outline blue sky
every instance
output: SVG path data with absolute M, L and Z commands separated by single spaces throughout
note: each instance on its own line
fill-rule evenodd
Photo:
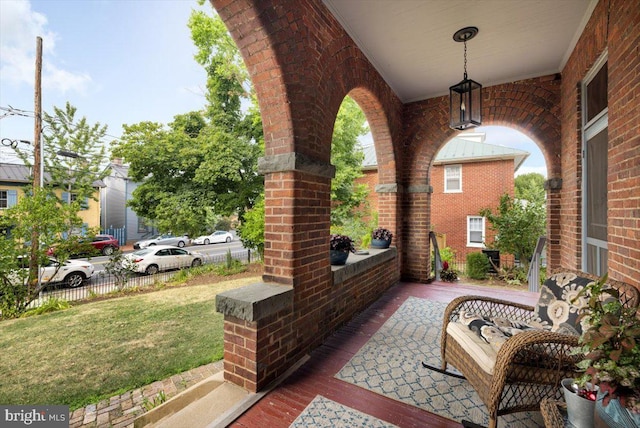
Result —
M 192 9 L 200 8 L 195 0 L 114 0 L 37 1 L 15 0 L 0 0 L 0 107 L 12 107 L 33 112 L 34 108 L 34 86 L 36 35 L 43 38 L 42 107 L 45 112 L 52 113 L 52 106 L 63 107 L 67 101 L 77 108 L 77 118 L 86 117 L 90 124 L 100 123 L 108 126 L 107 134 L 118 138 L 122 132 L 122 124 L 133 124 L 143 121 L 170 122 L 175 115 L 202 108 L 205 104 L 204 91 L 206 76 L 204 70 L 193 58 L 195 50 L 187 24 Z M 34 118 L 11 116 L 0 119 L 0 138 L 33 140 Z M 107 143 L 114 137 L 106 137 Z
M 206 74 L 193 58 L 195 50 L 187 24 L 192 9 L 211 10 L 208 3 L 201 7 L 193 0 L 0 0 L 0 108 L 10 107 L 33 112 L 36 36 L 43 37 L 42 109 L 51 114 L 54 106 L 63 107 L 67 101 L 77 108 L 77 118 L 85 117 L 90 124 L 100 123 L 108 126 L 106 143 L 120 136 L 123 124 L 133 124 L 143 121 L 169 123 L 175 115 L 203 108 Z M 499 127 L 481 127 L 477 131 L 487 132 L 486 142 L 525 150 L 532 153 L 517 173 L 539 172 L 546 176 L 542 154 L 532 141 L 517 131 Z M 32 117 L 2 116 L 6 111 L 0 110 L 0 138 L 33 140 L 34 121 Z M 0 147 L 0 162 L 14 161 L 10 150 Z

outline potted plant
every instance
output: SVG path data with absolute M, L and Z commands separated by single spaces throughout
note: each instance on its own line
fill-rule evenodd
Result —
M 440 273 L 440 277 L 442 281 L 451 282 L 457 281 L 458 279 L 457 273 L 454 269 L 450 269 L 449 263 L 447 261 L 443 261 L 442 265 L 442 269 Z
M 596 405 L 595 419 L 597 423 L 602 420 L 610 426 L 621 427 L 640 427 L 640 319 L 637 299 L 629 301 L 625 304 L 621 301 L 618 289 L 608 286 L 606 273 L 602 278 L 589 284 L 578 294 L 577 298 L 588 298 L 588 304 L 581 312 L 583 331 L 579 341 L 580 346 L 579 351 L 584 355 L 584 359 L 578 363 L 578 368 L 585 373 L 577 380 L 583 383 L 589 381 L 599 387 Z
M 579 428 L 594 428 L 594 417 L 595 405 L 597 394 L 597 386 L 594 387 L 591 383 L 587 383 L 579 385 L 575 379 L 571 378 L 563 379 L 561 383 L 567 409 L 568 419 L 572 426 Z
M 379 227 L 372 231 L 372 237 L 371 248 L 377 248 L 382 249 L 387 248 L 390 246 L 393 235 L 390 230 L 385 228 Z
M 350 252 L 355 252 L 354 241 L 348 236 L 340 234 L 332 234 L 330 240 L 330 260 L 332 265 L 344 265 L 347 259 Z

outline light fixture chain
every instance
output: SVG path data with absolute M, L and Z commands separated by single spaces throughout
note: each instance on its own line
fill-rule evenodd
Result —
M 464 41 L 464 78 L 466 81 L 467 77 L 467 51 L 466 38 Z

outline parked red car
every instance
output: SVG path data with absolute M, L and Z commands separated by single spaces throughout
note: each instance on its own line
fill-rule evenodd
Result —
M 100 253 L 103 255 L 108 256 L 112 254 L 119 249 L 119 241 L 111 235 L 99 234 L 100 235 L 95 235 L 92 241 L 85 243 L 90 245 L 94 248 L 96 253 Z M 89 255 L 84 251 L 72 254 L 72 256 L 82 256 Z M 48 251 L 48 255 L 53 256 L 55 255 L 55 248 L 50 248 Z M 79 244 L 85 244 L 84 243 L 81 239 Z

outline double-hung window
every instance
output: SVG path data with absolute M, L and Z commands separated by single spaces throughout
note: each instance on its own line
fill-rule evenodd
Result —
M 480 216 L 467 216 L 467 247 L 483 247 L 484 243 L 485 231 L 485 218 Z
M 0 189 L 0 209 L 5 209 L 13 207 L 17 204 L 17 190 L 8 190 Z
M 446 165 L 444 168 L 444 192 L 447 193 L 462 192 L 462 169 L 461 165 Z

